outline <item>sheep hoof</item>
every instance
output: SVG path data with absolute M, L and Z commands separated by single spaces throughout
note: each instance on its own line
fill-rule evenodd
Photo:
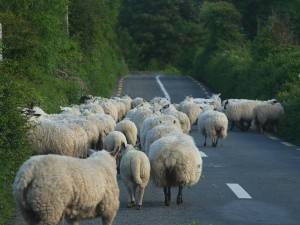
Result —
M 137 204 L 137 210 L 141 210 L 142 205 Z
M 169 202 L 165 202 L 165 206 L 169 206 L 171 204 Z
M 128 201 L 127 208 L 131 208 L 134 204 L 135 206 L 135 201 L 130 201 L 129 203 Z
M 183 196 L 178 196 L 177 199 L 177 203 L 178 205 L 182 203 L 183 202 L 182 197 Z

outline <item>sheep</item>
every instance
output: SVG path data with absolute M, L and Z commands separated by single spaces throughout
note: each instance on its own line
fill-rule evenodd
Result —
M 189 133 L 191 129 L 191 126 L 189 118 L 186 114 L 182 112 L 177 110 L 174 105 L 168 104 L 166 105 L 164 105 L 161 109 L 162 113 L 172 115 L 176 117 L 180 122 L 183 133 Z
M 263 103 L 259 104 L 253 109 L 254 119 L 254 123 L 257 128 L 257 131 L 262 134 L 266 129 L 268 125 L 275 128 L 274 129 L 276 132 L 276 127 L 279 122 L 283 119 L 284 114 L 284 110 L 281 104 L 279 102 L 272 105 L 267 103 Z
M 118 119 L 119 115 L 118 116 L 118 111 L 116 107 L 113 102 L 112 102 L 108 99 L 99 99 L 98 101 L 100 105 L 103 109 L 105 113 L 105 114 L 110 115 L 117 123 Z
M 64 107 L 60 106 L 61 112 L 58 114 L 67 115 L 73 116 L 77 116 L 81 115 L 81 112 L 79 106 L 75 105 L 74 105 L 70 107 Z
M 94 97 L 91 95 L 81 95 L 80 99 L 78 100 L 82 103 L 84 103 L 88 101 L 89 100 L 93 99 Z
M 103 149 L 103 143 L 107 133 L 108 133 L 114 130 L 116 125 L 116 123 L 114 119 L 109 115 L 101 113 L 96 113 L 84 112 L 83 114 L 83 118 L 92 122 L 97 126 L 99 135 L 98 142 L 96 146 L 96 149 L 100 150 Z
M 135 193 L 138 186 L 139 190 L 139 196 L 137 204 L 137 209 L 140 210 L 142 206 L 143 197 L 145 188 L 149 182 L 150 176 L 150 162 L 148 158 L 144 152 L 135 149 L 133 145 L 126 145 L 128 146 L 123 145 L 121 162 L 120 165 L 120 174 L 122 180 L 126 186 L 129 193 L 128 208 L 132 207 L 135 203 Z
M 54 121 L 53 121 L 42 116 L 38 118 L 32 117 L 28 120 L 32 124 L 32 128 L 30 131 L 29 136 L 33 142 L 33 154 L 56 154 L 76 157 L 80 157 L 85 158 L 87 155 L 86 151 L 88 147 L 88 138 L 86 133 L 79 125 L 75 124 L 66 124 Z
M 82 112 L 86 110 L 92 113 L 105 113 L 102 107 L 96 102 L 91 102 L 87 103 L 79 105 L 80 111 Z
M 134 115 L 132 119 L 132 120 L 135 124 L 137 128 L 139 138 L 141 134 L 141 128 L 143 124 L 143 122 L 147 119 L 151 117 L 155 117 L 161 115 L 161 113 L 160 111 L 152 110 L 151 108 L 147 109 L 148 108 L 144 109 L 144 108 L 142 109 L 137 111 Z
M 181 125 L 179 121 L 175 116 L 171 115 L 163 115 L 161 116 L 156 116 L 147 118 L 143 123 L 141 129 L 140 134 L 140 138 L 141 148 L 144 152 L 145 148 L 145 144 L 147 133 L 149 130 L 158 125 L 166 125 L 175 126 L 178 130 L 182 131 L 181 129 Z
M 151 108 L 151 104 L 147 102 L 146 102 L 144 103 L 143 103 L 131 109 L 126 113 L 125 118 L 128 118 L 132 120 L 136 113 L 142 110 L 147 110 Z
M 125 136 L 122 132 L 118 131 L 113 131 L 109 133 L 108 133 L 104 140 L 103 146 L 103 150 L 104 149 L 110 152 L 114 150 L 117 147 L 121 147 L 123 143 L 124 144 L 127 145 L 127 141 Z
M 195 98 L 194 97 L 193 102 L 200 105 L 205 104 L 211 105 L 215 107 L 214 108 L 220 107 L 221 105 L 221 99 L 220 97 L 221 93 L 217 94 L 212 94 L 212 95 L 209 99 L 203 98 Z
M 224 104 L 224 111 L 229 121 L 231 121 L 231 125 L 230 130 L 233 130 L 234 124 L 234 123 L 238 123 L 240 130 L 245 131 L 249 129 L 251 125 L 251 123 L 254 118 L 253 113 L 253 109 L 259 104 L 263 102 L 259 100 L 247 100 L 243 99 L 241 100 L 232 100 L 234 101 L 227 100 Z M 272 99 L 273 100 L 269 100 L 265 103 L 273 104 L 277 101 Z
M 129 95 L 123 95 L 119 100 L 123 102 L 125 104 L 126 112 L 128 112 L 131 108 L 131 103 L 132 99 L 131 98 Z
M 136 125 L 132 121 L 128 119 L 124 119 L 116 124 L 115 130 L 118 131 L 122 132 L 125 136 L 128 144 L 130 144 L 135 145 L 137 142 L 137 129 Z
M 121 121 L 125 116 L 126 112 L 126 108 L 124 103 L 113 98 L 109 99 L 109 101 L 113 103 L 115 106 L 117 110 L 118 114 L 118 120 L 116 121 Z
M 146 102 L 143 98 L 139 97 L 135 97 L 137 98 L 132 99 L 131 104 L 131 108 L 133 108 L 145 102 Z
M 201 109 L 197 104 L 193 102 L 184 101 L 177 105 L 176 105 L 177 110 L 182 112 L 186 114 L 190 120 L 190 122 L 191 126 L 196 123 L 196 121 L 198 117 L 202 110 Z
M 125 136 L 122 132 L 118 131 L 113 131 L 109 133 L 108 133 L 104 140 L 103 144 L 103 148 L 108 151 L 110 152 L 114 150 L 117 147 L 121 148 L 122 144 L 123 144 L 127 145 L 127 141 Z M 117 169 L 119 175 L 120 169 L 120 158 L 117 158 Z
M 159 125 L 154 127 L 147 132 L 145 144 L 144 151 L 146 154 L 147 155 L 148 155 L 149 149 L 152 143 L 162 137 L 166 135 L 166 134 L 175 133 L 181 133 L 183 132 L 174 126 L 166 125 Z
M 111 225 L 116 215 L 119 205 L 119 189 L 117 181 L 116 164 L 115 158 L 119 153 L 121 149 L 116 149 L 111 154 L 104 150 L 95 153 L 86 159 L 80 159 L 66 156 L 54 155 L 33 156 L 21 166 L 16 175 L 13 185 L 13 194 L 17 207 L 24 219 L 29 224 L 40 224 L 55 225 L 60 221 L 65 219 L 73 225 L 78 225 L 79 220 L 101 217 L 104 225 Z
M 206 142 L 207 138 L 208 137 L 212 139 L 212 146 L 216 148 L 218 141 L 219 138 L 226 138 L 227 134 L 228 122 L 228 120 L 225 114 L 221 112 L 210 110 L 201 113 L 198 118 L 198 129 L 199 133 L 203 135 L 205 137 L 204 146 L 206 146 Z
M 148 156 L 150 161 L 151 169 L 151 177 L 156 187 L 163 187 L 165 198 L 165 205 L 169 206 L 171 198 L 171 187 L 178 186 L 177 204 L 183 203 L 182 192 L 184 186 L 190 186 L 195 184 L 199 181 L 202 171 L 202 160 L 199 149 L 197 148 L 193 138 L 186 134 L 171 134 L 160 138 L 151 144 Z

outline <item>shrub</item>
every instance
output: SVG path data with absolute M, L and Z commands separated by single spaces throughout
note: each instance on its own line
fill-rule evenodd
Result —
M 13 73 L 11 69 L 14 67 L 14 62 L 0 62 L 1 77 L 0 78 L 1 87 L 0 85 L 0 178 L 0 207 L 1 211 L 0 218 L 0 224 L 4 223 L 13 213 L 14 203 L 12 195 L 12 185 L 16 172 L 20 166 L 31 154 L 32 150 L 26 134 L 29 128 L 26 119 L 22 116 L 18 107 L 23 106 L 28 94 L 25 94 L 28 90 L 22 83 L 18 81 L 18 75 Z

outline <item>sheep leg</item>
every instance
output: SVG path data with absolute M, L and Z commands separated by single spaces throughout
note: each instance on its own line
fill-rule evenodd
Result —
M 231 121 L 230 131 L 232 131 L 234 127 L 234 121 Z
M 212 147 L 216 147 L 215 144 L 215 137 L 213 137 L 212 140 Z
M 183 186 L 184 185 L 180 184 L 177 186 L 179 187 L 178 191 L 177 200 L 177 205 L 181 204 L 183 202 L 182 195 Z
M 103 216 L 102 214 L 102 221 L 103 225 L 111 225 L 113 222 L 115 215 L 111 216 Z
M 139 186 L 139 200 L 137 205 L 137 209 L 140 210 L 142 206 L 142 204 L 144 193 L 145 187 L 141 186 Z
M 206 145 L 207 135 L 205 135 L 205 140 L 203 145 L 205 148 Z
M 79 222 L 76 220 L 72 220 L 71 223 L 71 225 L 79 225 Z
M 253 121 L 248 121 L 247 123 L 246 130 L 248 131 L 251 125 L 251 122 Z
M 217 147 L 219 136 L 216 138 L 215 147 Z
M 165 196 L 165 205 L 168 206 L 169 206 L 171 197 L 171 187 L 164 186 L 163 188 Z
M 129 193 L 129 197 L 127 207 L 130 208 L 135 204 L 135 200 L 134 195 L 133 185 L 132 184 L 128 184 L 130 185 L 127 185 L 128 193 Z

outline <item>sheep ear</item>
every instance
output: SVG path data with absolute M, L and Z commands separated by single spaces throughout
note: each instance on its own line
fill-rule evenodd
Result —
M 174 120 L 173 123 L 176 124 L 176 120 Z
M 113 150 L 115 151 L 111 152 L 112 157 L 116 159 L 117 159 L 121 151 L 121 150 L 120 146 L 118 146 Z
M 124 150 L 126 147 L 124 141 L 121 146 L 121 150 Z

